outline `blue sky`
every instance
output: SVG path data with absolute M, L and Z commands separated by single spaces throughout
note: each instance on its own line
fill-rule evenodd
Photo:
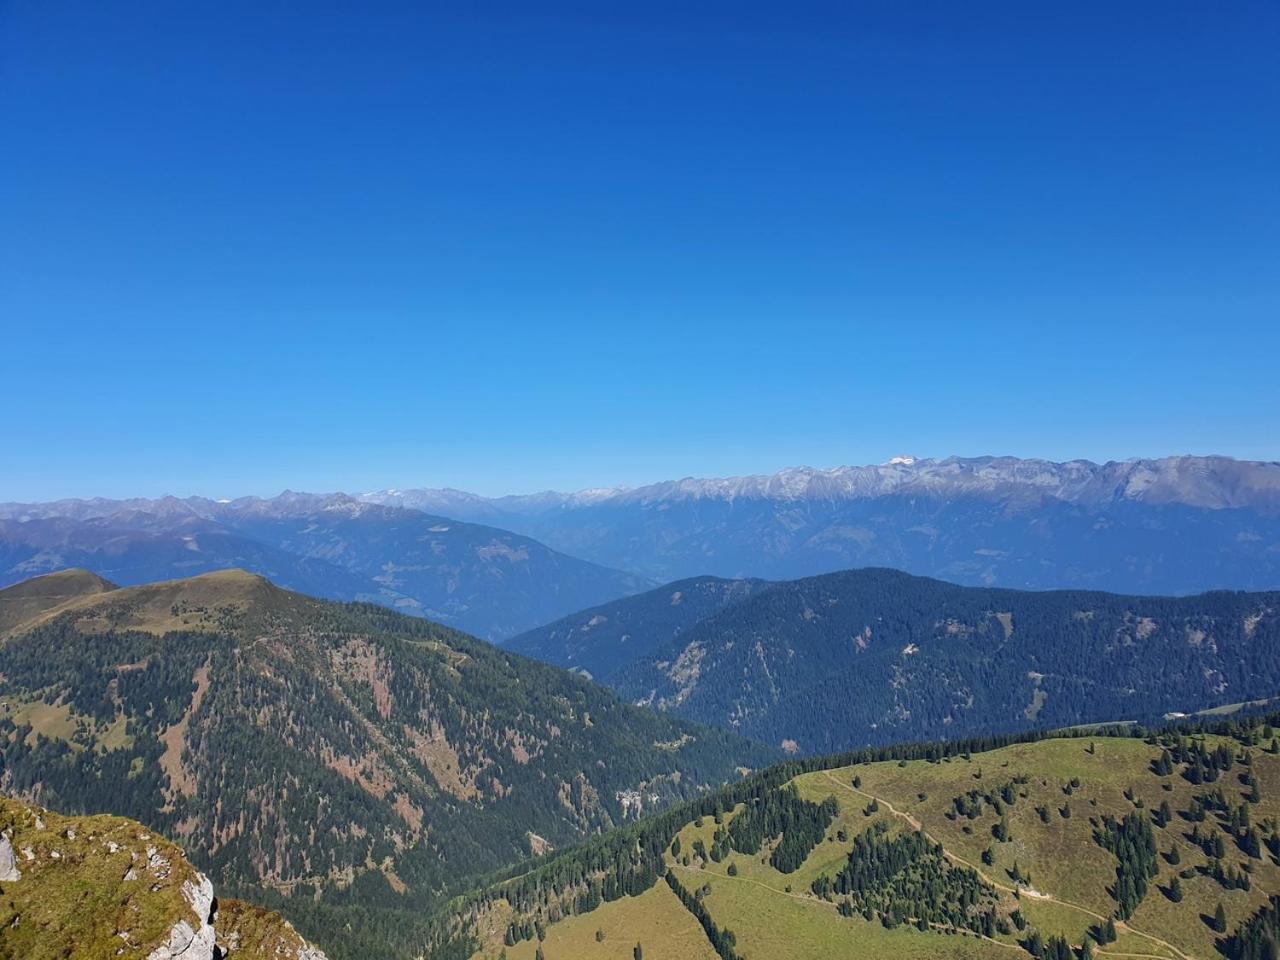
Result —
M 697 4 L 296 3 L 0 0 L 0 499 L 171 493 L 211 495 L 444 484 L 497 493 L 879 461 L 897 453 L 1113 458 L 1192 451 L 1280 459 L 1280 9 L 1274 2 Z

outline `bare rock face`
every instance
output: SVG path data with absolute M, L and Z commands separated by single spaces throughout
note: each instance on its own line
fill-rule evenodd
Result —
M 186 919 L 178 921 L 171 929 L 167 940 L 149 954 L 148 960 L 216 960 L 216 939 L 212 921 L 214 897 L 212 883 L 202 874 L 197 874 L 197 881 L 184 881 L 182 893 L 198 919 L 198 926 L 194 926 Z
M 18 867 L 10 833 L 6 832 L 0 836 L 0 881 L 15 882 L 21 879 L 21 872 Z

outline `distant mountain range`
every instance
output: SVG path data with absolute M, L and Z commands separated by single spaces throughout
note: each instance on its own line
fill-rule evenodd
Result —
M 1213 588 L 1264 589 L 1280 587 L 1280 464 L 1216 457 L 1184 456 L 1100 464 L 1080 460 L 1063 463 L 1005 457 L 926 459 L 900 457 L 882 465 L 821 470 L 800 468 L 769 476 L 671 481 L 633 489 L 609 489 L 488 499 L 453 490 L 385 491 L 362 496 L 366 501 L 412 507 L 518 531 L 572 555 L 662 581 L 705 575 L 789 579 L 862 566 L 887 566 L 958 583 L 1035 589 L 1077 587 L 1135 593 L 1187 594 Z
M 287 587 L 331 599 L 367 600 L 437 620 L 499 642 L 563 616 L 670 581 L 708 575 L 731 579 L 787 580 L 857 567 L 884 566 L 967 585 L 1037 589 L 1074 588 L 1175 595 L 1217 589 L 1280 589 L 1280 464 L 1190 456 L 1096 464 L 993 457 L 935 460 L 900 457 L 879 466 L 787 470 L 772 476 L 670 481 L 644 487 L 487 498 L 455 490 L 395 490 L 357 495 L 285 493 L 273 498 L 82 500 L 0 505 L 0 586 L 57 569 L 83 566 L 117 583 L 132 584 L 239 566 Z
M 699 578 L 602 605 L 514 638 L 509 646 L 561 666 L 588 670 L 628 699 L 810 755 L 874 744 L 960 737 L 1118 719 L 1158 720 L 1162 715 L 1280 695 L 1280 593 L 1219 592 L 1178 598 L 1126 596 L 1089 591 L 1024 591 L 959 586 L 884 569 L 863 569 L 773 584 Z
M 75 500 L 41 504 L 0 504 L 0 587 L 40 574 L 66 568 L 86 568 L 118 584 L 137 584 L 239 567 L 265 576 L 285 587 L 330 599 L 371 601 L 456 626 L 490 639 L 500 639 L 575 610 L 651 586 L 647 579 L 567 556 L 523 535 L 403 508 L 362 502 L 348 496 L 286 493 L 272 499 L 244 498 L 232 501 L 168 497 L 155 500 Z

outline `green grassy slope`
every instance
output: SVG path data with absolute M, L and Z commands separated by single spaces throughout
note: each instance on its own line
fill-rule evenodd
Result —
M 523 956 L 540 942 L 546 959 L 608 957 L 605 942 L 641 943 L 645 956 L 674 956 L 663 935 L 673 927 L 652 891 L 677 889 L 660 879 L 640 895 L 607 899 L 619 857 L 649 880 L 663 871 L 692 897 L 715 933 L 703 929 L 706 946 L 719 939 L 721 957 L 778 960 L 1044 956 L 1066 947 L 1100 957 L 1176 960 L 1244 956 L 1229 936 L 1280 892 L 1280 757 L 1272 729 L 1256 719 L 1208 733 L 1173 732 L 1155 737 L 1083 734 L 1010 743 L 980 752 L 911 746 L 875 762 L 794 765 L 699 806 L 621 837 L 603 857 L 589 849 L 474 897 L 453 916 L 453 931 L 470 930 L 474 957 Z M 736 824 L 779 794 L 780 782 L 795 790 L 792 806 L 822 820 L 820 805 L 834 799 L 836 810 L 798 864 L 777 867 L 775 853 L 803 823 L 771 836 L 755 851 L 735 839 Z M 1153 843 L 1154 860 L 1114 853 L 1107 846 L 1108 825 L 1126 823 Z M 867 838 L 879 838 L 880 848 L 914 851 L 874 875 L 878 855 Z M 607 916 L 619 919 L 603 943 L 581 938 Z M 1146 892 L 1126 895 L 1137 866 Z M 841 889 L 841 875 L 862 877 Z M 658 851 L 646 873 L 646 850 Z

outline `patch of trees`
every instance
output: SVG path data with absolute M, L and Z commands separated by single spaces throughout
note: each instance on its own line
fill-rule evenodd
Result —
M 763 796 L 750 798 L 728 825 L 727 842 L 740 853 L 756 854 L 765 842 L 775 837 L 782 837 L 770 856 L 771 866 L 783 873 L 794 872 L 821 841 L 839 809 L 836 799 L 830 796 L 819 805 L 802 799 L 793 784 L 766 792 Z
M 954 866 L 945 859 L 942 847 L 917 831 L 893 836 L 882 822 L 856 836 L 846 865 L 832 877 L 823 876 L 812 882 L 813 893 L 826 899 L 847 898 L 848 910 L 870 919 L 878 916 L 884 926 L 892 928 L 907 922 L 969 930 L 991 936 L 998 930 L 994 891 L 971 869 Z
M 1032 931 L 1024 942 L 1024 946 L 1031 955 L 1039 960 L 1076 960 L 1075 955 L 1066 939 L 1060 936 L 1053 935 L 1044 940 L 1038 931 Z
M 1118 905 L 1117 914 L 1121 920 L 1129 918 L 1147 893 L 1150 881 L 1158 873 L 1158 859 L 1156 841 L 1150 822 L 1137 811 L 1131 811 L 1122 820 L 1106 817 L 1101 828 L 1095 831 L 1095 840 L 1117 857 L 1116 880 L 1113 895 Z
M 1275 960 L 1280 954 L 1280 896 L 1272 896 L 1269 901 L 1242 923 L 1231 937 L 1219 943 L 1220 950 L 1228 960 Z

